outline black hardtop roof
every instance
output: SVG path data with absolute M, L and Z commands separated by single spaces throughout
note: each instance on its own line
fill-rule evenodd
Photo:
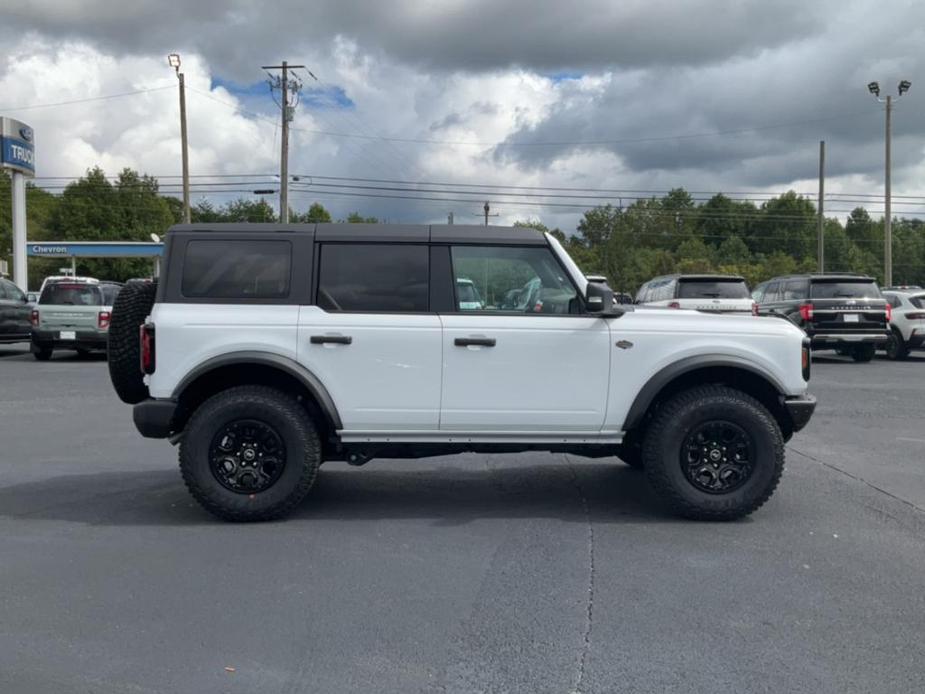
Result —
M 545 235 L 538 230 L 526 227 L 467 225 L 350 224 L 346 223 L 298 224 L 263 223 L 198 223 L 173 225 L 167 234 L 182 233 L 250 234 L 270 234 L 279 233 L 312 235 L 315 240 L 323 242 L 456 243 L 521 244 L 546 245 Z

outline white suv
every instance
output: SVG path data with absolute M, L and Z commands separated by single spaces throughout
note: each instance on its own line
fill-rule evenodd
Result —
M 340 459 L 359 466 L 373 458 L 417 458 L 462 452 L 556 451 L 592 457 L 618 456 L 640 468 L 671 509 L 687 517 L 723 520 L 747 515 L 769 499 L 783 470 L 785 441 L 808 422 L 816 402 L 807 392 L 811 353 L 803 332 L 785 320 L 614 307 L 609 287 L 589 282 L 554 237 L 531 229 L 459 226 L 214 224 L 176 226 L 167 235 L 161 283 L 129 283 L 117 299 L 110 332 L 110 373 L 119 396 L 134 404 L 134 422 L 143 436 L 166 438 L 180 446 L 181 473 L 194 497 L 216 516 L 232 520 L 263 520 L 288 514 L 309 491 L 321 462 Z M 460 279 L 472 281 L 480 302 L 459 295 Z M 514 302 L 527 286 L 532 298 Z
M 678 309 L 691 309 L 714 313 L 727 313 L 756 314 L 756 303 L 752 298 L 744 278 L 739 276 L 703 274 L 699 275 L 673 275 L 657 277 L 643 284 L 637 294 L 636 304 L 650 305 Z
M 884 347 L 888 357 L 895 360 L 906 358 L 911 349 L 918 348 L 925 344 L 925 291 L 924 290 L 882 291 L 883 295 L 891 307 L 890 328 L 890 336 Z

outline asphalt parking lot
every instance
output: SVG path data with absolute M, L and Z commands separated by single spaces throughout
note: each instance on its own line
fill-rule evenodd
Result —
M 906 362 L 859 365 L 835 356 L 816 359 L 812 388 L 821 401 L 815 418 L 789 445 L 786 474 L 774 498 L 750 519 L 730 524 L 692 523 L 664 515 L 639 474 L 613 459 L 593 461 L 553 454 L 465 455 L 420 461 L 375 461 L 358 470 L 337 462 L 324 466 L 318 485 L 295 516 L 285 522 L 246 526 L 217 523 L 190 500 L 176 468 L 176 451 L 167 442 L 142 440 L 131 425 L 131 411 L 111 392 L 105 362 L 62 355 L 40 365 L 21 346 L 0 346 L 0 691 L 4 694 L 74 692 L 731 692 L 921 692 L 925 670 L 925 353 Z

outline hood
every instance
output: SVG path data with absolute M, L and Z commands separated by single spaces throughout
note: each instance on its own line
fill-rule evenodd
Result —
M 740 314 L 705 313 L 693 310 L 646 307 L 640 306 L 625 314 L 614 323 L 615 329 L 622 320 L 628 322 L 623 327 L 639 330 L 652 330 L 662 332 L 713 333 L 719 335 L 732 335 L 805 336 L 804 331 L 786 318 L 770 316 L 756 316 Z

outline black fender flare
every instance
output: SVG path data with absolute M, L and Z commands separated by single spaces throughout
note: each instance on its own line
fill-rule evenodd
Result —
M 184 376 L 173 391 L 172 399 L 178 401 L 185 390 L 198 379 L 219 368 L 236 365 L 254 364 L 274 368 L 292 377 L 302 384 L 314 398 L 334 431 L 341 430 L 343 426 L 335 402 L 321 380 L 311 371 L 293 359 L 275 353 L 258 351 L 236 351 L 210 358 L 202 362 Z
M 708 368 L 731 368 L 749 372 L 761 378 L 777 391 L 781 397 L 786 391 L 778 379 L 761 366 L 744 358 L 730 355 L 696 355 L 680 359 L 664 367 L 653 375 L 640 390 L 629 409 L 623 427 L 623 431 L 630 431 L 639 426 L 649 408 L 662 389 L 677 378 L 693 371 Z

